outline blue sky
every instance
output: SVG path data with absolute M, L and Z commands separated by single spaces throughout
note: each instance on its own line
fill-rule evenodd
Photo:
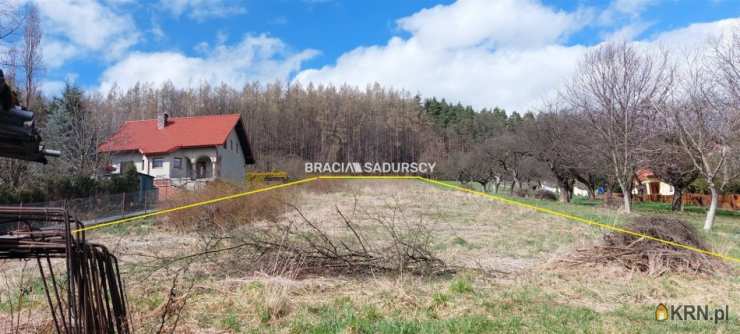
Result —
M 552 94 L 574 69 L 580 56 L 591 47 L 608 40 L 627 40 L 643 44 L 677 49 L 696 44 L 739 28 L 740 0 L 693 1 L 687 0 L 542 1 L 534 0 L 462 0 L 458 1 L 398 0 L 351 1 L 347 0 L 165 0 L 149 1 L 115 0 L 36 0 L 42 14 L 44 33 L 44 56 L 47 66 L 43 87 L 47 94 L 56 93 L 67 79 L 87 89 L 105 92 L 115 86 L 126 88 L 138 81 L 147 81 L 157 85 L 169 80 L 181 87 L 191 87 L 205 81 L 214 84 L 223 82 L 237 87 L 251 80 L 366 85 L 373 82 L 427 96 L 439 96 L 480 107 L 502 106 L 509 109 L 529 109 Z

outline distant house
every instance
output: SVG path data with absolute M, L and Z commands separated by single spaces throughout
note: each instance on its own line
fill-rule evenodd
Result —
M 633 194 L 657 195 L 670 196 L 674 195 L 674 187 L 668 183 L 664 182 L 649 169 L 644 168 L 639 170 L 638 170 L 634 179 L 635 186 L 633 188 Z
M 110 153 L 112 173 L 120 173 L 131 167 L 144 174 L 151 175 L 160 184 L 165 183 L 176 186 L 219 179 L 235 183 L 243 183 L 246 165 L 255 163 L 244 126 L 238 114 L 189 117 L 170 117 L 166 114 L 162 114 L 156 119 L 128 121 L 99 147 L 99 152 Z

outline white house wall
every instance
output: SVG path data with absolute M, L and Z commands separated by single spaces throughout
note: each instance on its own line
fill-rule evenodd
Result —
M 222 146 L 217 146 L 220 164 L 220 177 L 233 183 L 242 184 L 245 178 L 245 163 L 244 156 L 241 145 L 235 130 L 232 130 L 229 135 L 226 142 L 226 147 Z
M 186 175 L 188 163 L 186 159 L 190 161 L 191 167 L 191 173 L 195 173 L 195 164 L 198 159 L 205 158 L 209 160 L 212 168 L 213 163 L 217 158 L 217 150 L 213 147 L 206 147 L 202 148 L 190 148 L 177 150 L 166 155 L 156 156 L 150 156 L 149 159 L 162 158 L 165 160 L 165 168 L 161 168 L 161 172 L 156 169 L 152 169 L 152 172 L 157 174 L 161 178 L 184 178 Z M 174 159 L 176 158 L 183 159 L 181 169 L 174 168 Z
M 673 195 L 674 193 L 674 191 L 673 186 L 664 182 L 660 182 L 659 187 L 659 193 L 662 195 Z
M 111 165 L 114 169 L 113 173 L 117 173 L 126 172 L 121 170 L 121 165 L 123 162 L 132 161 L 136 167 L 137 172 L 144 173 L 146 172 L 146 163 L 144 162 L 141 154 L 134 152 L 130 152 L 128 153 L 123 153 L 115 154 L 111 155 Z

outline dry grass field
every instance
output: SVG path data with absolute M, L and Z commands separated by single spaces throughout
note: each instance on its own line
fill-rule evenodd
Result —
M 587 248 L 599 242 L 605 231 L 586 225 L 499 203 L 484 198 L 413 181 L 324 181 L 277 191 L 274 195 L 242 198 L 226 207 L 197 208 L 191 213 L 116 226 L 91 232 L 89 238 L 110 248 L 119 257 L 128 290 L 130 307 L 139 333 L 173 332 L 180 333 L 544 333 L 657 333 L 674 332 L 733 333 L 740 329 L 740 280 L 737 265 L 729 264 L 727 271 L 712 275 L 668 273 L 656 277 L 629 271 L 617 265 L 575 265 L 560 261 L 576 250 Z M 297 270 L 301 262 L 254 264 L 255 257 L 237 244 L 237 236 L 254 234 L 255 228 L 288 221 L 311 221 L 329 237 L 341 238 L 345 219 L 351 221 L 370 248 L 388 243 L 379 222 L 393 221 L 400 232 L 407 227 L 424 229 L 408 231 L 428 235 L 428 248 L 451 269 L 432 273 L 363 271 L 346 273 L 328 269 Z M 710 321 L 677 321 L 659 322 L 654 319 L 655 306 L 659 303 L 729 306 L 731 320 L 716 324 Z M 703 235 L 717 252 L 740 256 L 740 217 L 719 217 L 715 231 Z M 526 200 L 534 203 L 575 214 L 618 226 L 643 213 L 626 216 L 614 210 L 597 207 Z M 34 291 L 27 302 L 38 313 L 44 312 L 44 302 Z M 21 265 L 5 263 L 4 281 L 18 275 Z M 267 207 L 269 212 L 243 219 L 244 211 L 254 211 L 256 207 Z M 702 215 L 686 213 L 679 217 L 698 225 Z M 7 296 L 10 284 L 4 282 L 0 287 Z M 0 299 L 0 312 L 7 312 L 7 305 Z M 206 225 L 217 219 L 217 227 Z

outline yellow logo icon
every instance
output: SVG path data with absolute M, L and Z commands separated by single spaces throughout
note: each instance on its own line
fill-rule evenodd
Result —
M 663 321 L 668 320 L 668 316 L 669 316 L 667 307 L 662 303 L 660 303 L 657 307 L 655 313 L 655 319 L 658 321 Z

